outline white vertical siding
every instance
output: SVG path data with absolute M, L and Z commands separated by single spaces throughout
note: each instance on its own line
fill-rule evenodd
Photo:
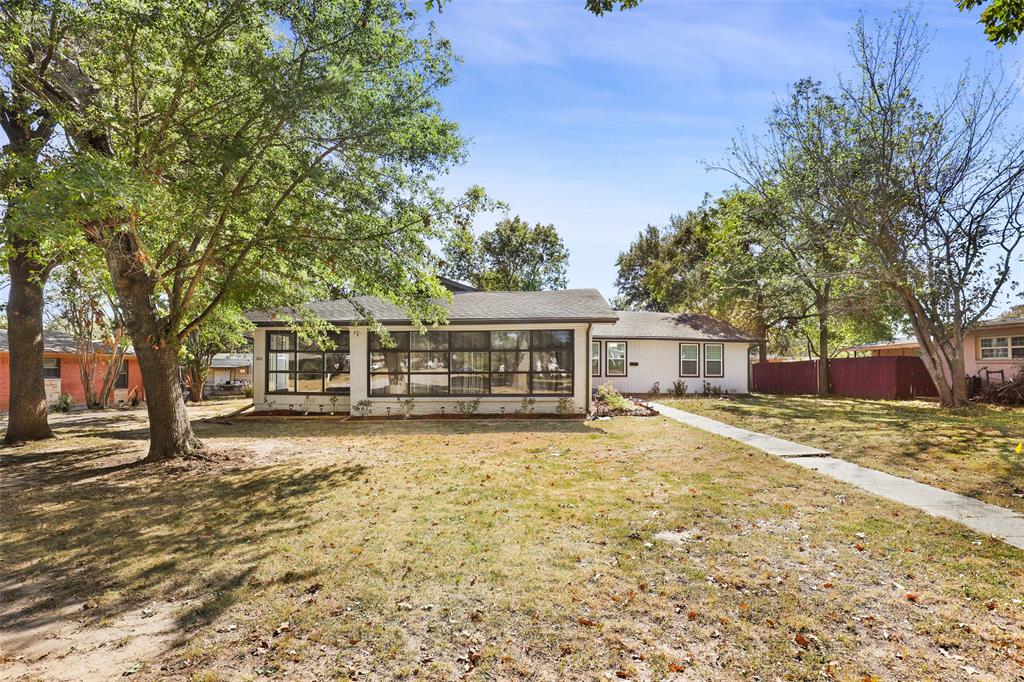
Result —
M 602 360 L 601 375 L 592 378 L 594 387 L 610 382 L 620 393 L 643 394 L 651 392 L 657 382 L 661 393 L 671 392 L 675 381 L 684 381 L 688 392 L 703 392 L 705 381 L 723 392 L 734 393 L 748 393 L 748 342 L 722 342 L 724 367 L 722 377 L 705 377 L 705 345 L 718 342 L 699 342 L 700 350 L 699 377 L 679 377 L 679 343 L 692 343 L 674 340 L 626 339 L 602 339 Z M 627 341 L 627 377 L 607 376 L 606 341 Z

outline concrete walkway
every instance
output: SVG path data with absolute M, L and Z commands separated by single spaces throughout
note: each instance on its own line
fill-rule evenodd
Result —
M 958 522 L 978 532 L 996 537 L 1013 546 L 1024 549 L 1024 516 L 1008 509 L 983 502 L 977 499 L 954 493 L 829 456 L 827 452 L 796 443 L 731 426 L 715 420 L 652 402 L 653 407 L 664 415 L 681 423 L 741 442 L 768 453 L 789 459 L 793 463 L 850 484 L 877 495 L 923 511 L 929 514 Z

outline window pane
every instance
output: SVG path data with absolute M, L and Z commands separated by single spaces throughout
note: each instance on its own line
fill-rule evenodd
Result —
M 317 343 L 308 342 L 300 338 L 299 338 L 297 334 L 295 338 L 296 342 L 296 348 L 301 351 L 322 351 L 321 347 Z
M 411 334 L 411 346 L 412 350 L 448 350 L 448 332 L 442 331 L 431 331 L 424 334 Z
M 385 372 L 394 373 L 408 372 L 408 365 L 407 354 L 403 352 L 376 352 L 370 354 L 370 371 L 376 373 L 381 373 Z
M 491 371 L 496 372 L 529 371 L 529 366 L 530 356 L 529 352 L 521 351 L 517 352 L 501 351 L 501 352 L 491 352 Z
M 452 395 L 474 395 L 487 394 L 489 390 L 489 376 L 485 374 L 452 374 L 450 383 Z
M 622 376 L 626 374 L 626 342 L 608 342 L 606 345 L 606 374 L 613 376 Z
M 375 333 L 371 335 L 370 342 L 370 350 L 407 350 L 409 347 L 409 332 L 402 332 L 391 332 L 390 334 L 393 346 L 385 348 L 381 342 L 380 336 Z
M 454 372 L 488 372 L 489 352 L 470 352 L 466 351 L 460 352 L 456 351 L 451 353 L 451 370 Z
M 705 370 L 707 376 L 721 376 L 723 372 L 722 371 L 722 365 L 721 361 L 713 360 L 711 361 L 707 361 Z
M 334 352 L 348 352 L 350 349 L 350 339 L 348 331 L 342 331 L 338 332 L 329 332 L 328 337 L 334 344 Z
M 722 359 L 723 347 L 717 344 L 705 344 L 705 356 L 707 360 L 719 361 Z
M 297 354 L 298 361 L 297 370 L 301 372 L 323 372 L 324 368 L 324 355 L 321 353 L 315 353 L 301 352 Z
M 1024 346 L 1024 336 L 1016 336 L 1011 338 L 1010 345 L 1015 347 L 1020 346 Z
M 681 363 L 681 374 L 684 376 L 697 376 L 699 372 L 699 364 L 697 360 L 683 360 Z
M 43 358 L 43 374 L 44 378 L 60 378 L 60 358 Z
M 448 372 L 448 352 L 412 352 L 410 355 L 410 364 L 412 372 Z
M 680 354 L 682 360 L 698 360 L 699 351 L 697 344 L 685 344 L 680 346 Z
M 510 331 L 495 331 L 491 333 L 491 346 L 495 349 L 527 349 L 529 340 L 528 332 Z
M 128 389 L 128 363 L 125 359 L 122 363 L 115 381 L 113 388 L 118 389 Z
M 1007 346 L 1007 337 L 990 337 L 990 338 L 981 338 L 981 348 L 994 348 Z
M 350 391 L 350 374 L 346 372 L 344 373 L 330 373 L 324 374 L 324 390 L 328 393 L 337 393 L 348 394 Z
M 1015 346 L 1012 350 L 1011 357 L 1016 358 L 1014 359 L 1024 358 L 1024 346 L 1019 347 Z
M 268 367 L 269 371 L 287 371 L 295 369 L 295 354 L 290 352 L 284 353 L 277 352 L 269 354 Z
M 564 373 L 543 373 L 539 374 L 534 374 L 532 378 L 532 393 L 537 394 L 551 393 L 566 394 L 572 393 L 572 375 Z
M 532 369 L 536 372 L 564 372 L 571 371 L 571 351 L 566 350 L 541 351 L 532 353 Z
M 600 376 L 601 368 L 601 341 L 592 341 L 591 346 L 591 373 L 595 376 Z
M 411 387 L 413 395 L 447 395 L 448 391 L 448 378 L 447 374 L 437 375 L 421 375 L 415 374 L 411 376 Z
M 386 395 L 404 395 L 408 393 L 408 375 L 404 374 L 381 374 L 370 376 L 370 394 L 375 396 Z
M 297 381 L 296 386 L 297 392 L 304 393 L 323 393 L 323 374 L 319 373 L 303 373 L 297 374 Z
M 524 394 L 528 393 L 528 385 L 527 374 L 495 374 L 491 376 L 491 394 Z
M 270 350 L 293 350 L 294 348 L 293 337 L 291 333 L 271 332 L 269 334 Z
M 273 392 L 295 392 L 294 375 L 286 373 L 271 373 L 268 378 L 268 391 Z
M 451 332 L 450 343 L 452 349 L 469 350 L 485 350 L 489 348 L 490 338 L 490 333 L 485 331 L 479 332 L 473 331 L 469 332 L 463 331 L 461 332 Z
M 325 371 L 332 373 L 350 373 L 350 355 L 347 353 L 327 353 L 325 356 Z
M 572 344 L 572 332 L 568 330 L 554 330 L 533 331 L 532 348 L 571 348 Z
M 1008 348 L 1004 347 L 999 348 L 982 348 L 981 354 L 982 358 L 992 359 L 993 358 L 1008 358 Z

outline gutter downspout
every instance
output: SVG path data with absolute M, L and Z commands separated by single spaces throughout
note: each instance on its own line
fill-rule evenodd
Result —
M 591 365 L 592 341 L 592 331 L 593 323 L 588 323 L 586 338 L 587 336 L 587 341 L 585 351 L 587 360 L 586 369 L 586 378 L 585 414 L 588 415 L 591 408 L 592 386 L 593 378 Z

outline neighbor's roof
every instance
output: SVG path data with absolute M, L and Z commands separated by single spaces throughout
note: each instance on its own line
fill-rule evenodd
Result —
M 619 318 L 615 324 L 596 324 L 593 333 L 594 338 L 699 340 L 716 341 L 758 342 L 762 340 L 753 335 L 706 315 L 700 314 L 648 312 L 644 311 L 615 311 Z
M 44 349 L 45 353 L 73 354 L 77 352 L 75 340 L 72 335 L 56 332 L 45 331 L 43 335 Z M 7 329 L 0 329 L 0 352 L 9 352 L 10 348 Z M 96 352 L 109 353 L 109 348 L 101 341 L 93 341 Z M 129 347 L 125 354 L 134 355 L 134 351 Z
M 211 368 L 220 369 L 224 369 L 248 367 L 252 364 L 252 355 L 248 353 L 219 353 L 214 355 L 211 364 Z
M 447 312 L 448 324 L 567 322 L 614 322 L 618 317 L 597 289 L 568 289 L 566 290 L 513 292 L 497 291 L 464 291 L 453 296 Z M 384 324 L 406 324 L 410 322 L 408 316 L 396 305 L 375 297 L 363 297 L 310 303 L 306 306 L 308 310 L 329 322 L 337 324 L 357 324 L 366 322 L 366 316 L 359 311 L 360 306 L 375 320 Z M 259 327 L 282 326 L 284 318 L 294 311 L 253 311 L 246 316 Z
M 883 341 L 873 342 L 841 348 L 842 351 L 866 351 L 877 350 L 887 348 L 905 348 L 918 346 L 915 336 L 908 337 L 900 337 L 896 338 L 891 341 Z

